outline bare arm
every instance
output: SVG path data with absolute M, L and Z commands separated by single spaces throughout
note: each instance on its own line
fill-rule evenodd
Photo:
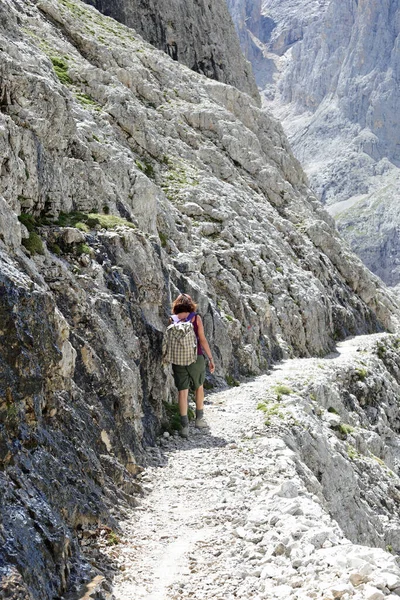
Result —
M 212 374 L 215 369 L 215 367 L 211 351 L 208 343 L 204 333 L 204 329 L 201 317 L 197 315 L 197 321 L 198 335 L 200 344 L 204 350 L 209 361 L 209 369 Z

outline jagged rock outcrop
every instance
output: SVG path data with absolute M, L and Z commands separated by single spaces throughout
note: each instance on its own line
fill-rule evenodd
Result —
M 397 140 L 399 132 L 398 117 L 400 98 L 398 92 L 399 39 L 400 7 L 398 2 L 369 0 L 365 3 L 333 1 L 305 0 L 301 2 L 264 0 L 255 14 L 244 0 L 230 0 L 229 5 L 238 29 L 245 32 L 241 37 L 246 55 L 252 62 L 256 77 L 263 90 L 264 102 L 282 121 L 297 157 L 304 167 L 317 194 L 328 204 L 343 203 L 333 208 L 337 213 L 355 205 L 350 217 L 339 218 L 341 232 L 370 268 L 391 285 L 400 282 L 396 263 L 400 245 L 393 240 L 393 232 L 399 225 L 398 216 L 392 222 L 391 194 L 387 192 L 387 185 L 396 185 L 400 158 Z M 378 242 L 371 244 L 371 237 L 364 235 L 364 225 L 372 211 L 368 208 L 380 200 Z M 251 49 L 255 46 L 264 57 L 255 60 Z M 373 230 L 378 221 L 373 219 L 368 229 Z M 394 258 L 388 260 L 388 246 Z M 268 28 L 262 27 L 268 18 Z M 358 228 L 361 235 L 355 239 Z M 351 230 L 347 225 L 351 219 Z
M 172 58 L 186 65 L 191 69 L 208 77 L 234 86 L 252 96 L 259 102 L 259 95 L 250 64 L 244 59 L 225 0 L 199 1 L 180 0 L 172 2 L 165 0 L 84 0 L 94 6 L 101 12 L 134 29 L 153 45 L 164 51 Z
M 399 175 L 389 171 L 386 177 L 382 177 L 383 187 L 351 204 L 349 208 L 343 203 L 335 208 L 335 218 L 339 229 L 353 249 L 368 267 L 390 286 L 396 286 L 400 280 L 400 248 L 399 239 L 400 223 L 398 193 L 400 179 Z
M 163 406 L 172 394 L 171 375 L 160 367 L 160 348 L 172 296 L 182 289 L 196 296 L 217 364 L 217 376 L 210 384 L 261 373 L 283 355 L 325 354 L 343 336 L 397 327 L 399 309 L 396 300 L 344 245 L 330 218 L 310 191 L 298 162 L 294 159 L 280 125 L 237 89 L 199 76 L 146 43 L 132 31 L 77 0 L 5 1 L 0 6 L 0 259 L 0 367 L 0 466 L 1 470 L 0 547 L 0 583 L 11 598 L 20 589 L 20 597 L 44 600 L 61 596 L 91 574 L 76 540 L 115 527 L 115 509 L 135 500 L 140 488 L 135 477 L 165 417 Z

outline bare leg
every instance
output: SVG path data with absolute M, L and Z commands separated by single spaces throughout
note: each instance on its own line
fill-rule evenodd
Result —
M 184 390 L 182 390 L 178 392 L 178 397 L 179 411 L 181 416 L 187 416 L 188 408 L 188 389 Z
M 204 389 L 203 385 L 196 389 L 195 394 L 196 409 L 201 411 L 204 407 Z

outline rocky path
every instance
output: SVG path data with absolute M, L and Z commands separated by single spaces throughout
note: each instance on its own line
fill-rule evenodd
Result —
M 206 409 L 210 430 L 205 432 L 192 431 L 188 441 L 175 437 L 163 438 L 161 448 L 153 448 L 153 457 L 164 465 L 150 468 L 141 475 L 147 495 L 128 520 L 122 524 L 124 542 L 109 551 L 120 566 L 120 573 L 115 580 L 113 592 L 117 600 L 230 599 L 236 598 L 257 600 L 287 598 L 302 600 L 313 598 L 375 600 L 400 597 L 400 574 L 394 557 L 383 550 L 354 545 L 346 539 L 337 524 L 324 509 L 324 503 L 316 480 L 285 442 L 285 428 L 290 427 L 290 420 L 280 427 L 265 424 L 268 415 L 257 408 L 267 396 L 294 379 L 314 376 L 317 371 L 335 362 L 352 360 L 358 341 L 350 340 L 339 345 L 337 354 L 324 358 L 285 361 L 269 375 L 232 389 L 210 396 Z

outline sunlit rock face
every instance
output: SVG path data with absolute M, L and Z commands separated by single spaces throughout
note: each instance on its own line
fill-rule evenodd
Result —
M 203 0 L 176 0 L 172 2 L 164 0 L 85 0 L 103 13 L 132 28 L 151 44 L 167 53 L 170 57 L 186 65 L 191 69 L 208 77 L 234 86 L 250 94 L 258 101 L 259 95 L 250 64 L 244 59 L 236 33 L 225 0 L 214 0 L 210 2 Z
M 322 355 L 334 347 L 335 341 L 348 335 L 395 328 L 399 310 L 395 300 L 340 239 L 332 220 L 313 194 L 278 122 L 260 109 L 247 93 L 197 74 L 141 39 L 135 32 L 77 0 L 41 0 L 32 5 L 6 0 L 0 4 L 0 447 L 1 485 L 0 574 L 9 589 L 22 590 L 26 598 L 45 600 L 58 597 L 96 573 L 82 554 L 77 540 L 97 535 L 103 525 L 115 526 L 115 510 L 133 502 L 142 489 L 135 478 L 165 420 L 164 404 L 175 394 L 169 371 L 161 367 L 161 345 L 173 295 L 184 290 L 196 298 L 218 368 L 210 386 L 263 372 L 282 356 Z M 89 559 L 99 568 L 98 556 Z M 112 564 L 100 567 L 108 573 Z
M 265 106 L 281 119 L 296 155 L 307 172 L 311 185 L 337 218 L 341 232 L 368 267 L 391 285 L 400 282 L 398 241 L 399 211 L 394 209 L 393 189 L 398 187 L 399 169 L 399 102 L 398 84 L 400 59 L 398 38 L 400 23 L 400 8 L 398 2 L 369 0 L 362 2 L 348 1 L 305 0 L 301 2 L 268 0 L 250 5 L 243 0 L 229 0 L 228 4 L 240 34 L 243 49 L 252 63 Z M 371 231 L 375 239 L 371 242 Z

